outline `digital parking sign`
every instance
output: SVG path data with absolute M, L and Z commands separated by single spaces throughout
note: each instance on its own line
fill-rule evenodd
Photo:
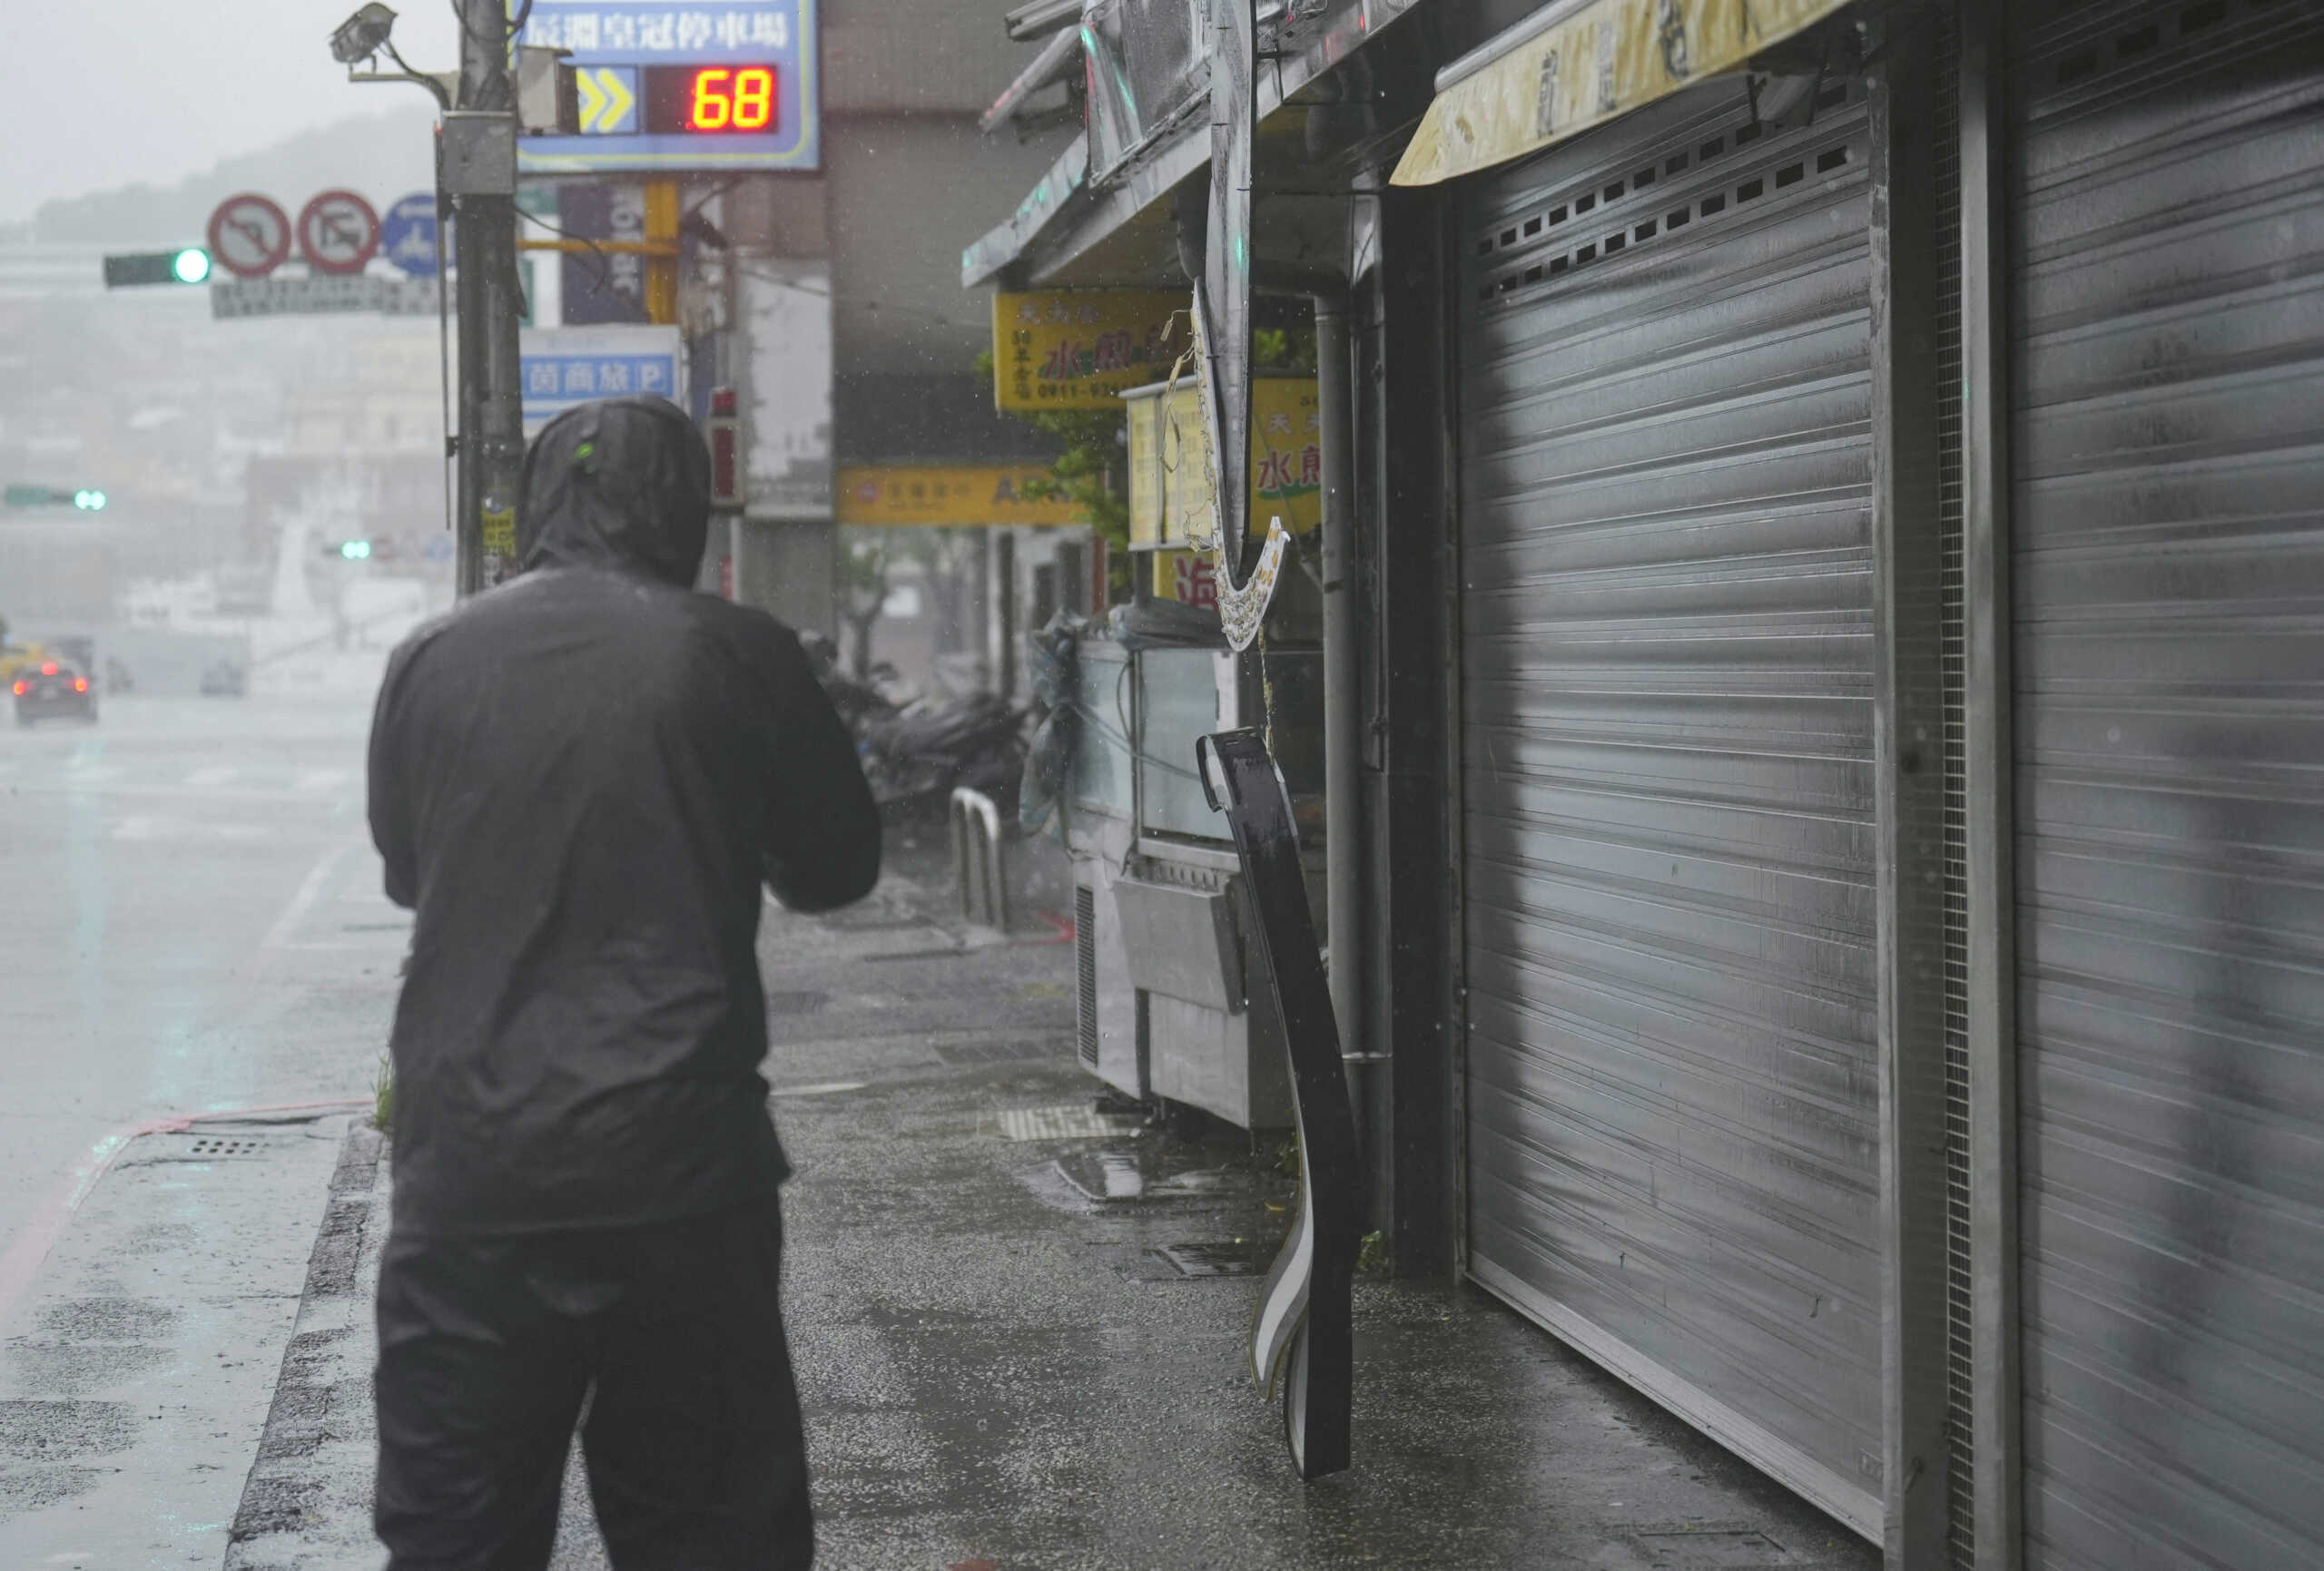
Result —
M 520 137 L 519 170 L 529 174 L 713 172 L 816 169 L 820 161 L 815 0 L 534 0 L 517 42 L 568 52 L 578 112 L 576 134 Z

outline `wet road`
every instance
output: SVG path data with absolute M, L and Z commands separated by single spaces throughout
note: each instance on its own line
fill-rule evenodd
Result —
M 26 730 L 0 720 L 0 1319 L 4 1319 L 78 1173 L 111 1132 L 162 1115 L 365 1095 L 372 1083 L 408 923 L 378 895 L 377 862 L 363 831 L 361 761 L 369 696 L 359 673 L 342 673 L 330 692 L 224 700 L 109 698 L 97 725 L 52 722 Z

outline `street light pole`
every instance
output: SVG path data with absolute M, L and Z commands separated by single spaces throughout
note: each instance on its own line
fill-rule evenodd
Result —
M 503 0 L 457 0 L 462 35 L 458 108 L 447 117 L 443 158 L 460 162 L 459 175 L 448 169 L 440 182 L 455 192 L 459 400 L 458 459 L 457 585 L 462 596 L 487 587 L 515 567 L 514 518 L 524 447 L 519 377 L 518 322 L 521 309 L 517 260 L 515 184 L 515 98 L 509 71 L 510 36 Z

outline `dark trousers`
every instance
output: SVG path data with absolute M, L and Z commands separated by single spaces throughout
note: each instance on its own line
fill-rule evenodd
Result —
M 779 1311 L 781 1213 L 772 1199 L 714 1215 L 649 1226 L 483 1239 L 390 1237 L 383 1253 L 379 1297 L 377 1532 L 390 1552 L 389 1571 L 541 1571 L 553 1550 L 566 1460 L 577 1420 L 597 1520 L 616 1571 L 805 1571 L 813 1553 L 801 1412 Z

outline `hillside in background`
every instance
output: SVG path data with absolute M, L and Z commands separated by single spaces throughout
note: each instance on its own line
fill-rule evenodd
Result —
M 164 188 L 140 183 L 44 203 L 25 223 L 0 227 L 0 239 L 46 242 L 178 243 L 200 241 L 211 211 L 224 197 L 251 190 L 270 196 L 293 215 L 309 198 L 328 188 L 353 188 L 381 208 L 404 195 L 432 187 L 433 181 L 432 126 L 435 113 L 418 93 L 405 90 L 409 101 L 308 132 L 258 151 L 222 161 L 212 169 Z

